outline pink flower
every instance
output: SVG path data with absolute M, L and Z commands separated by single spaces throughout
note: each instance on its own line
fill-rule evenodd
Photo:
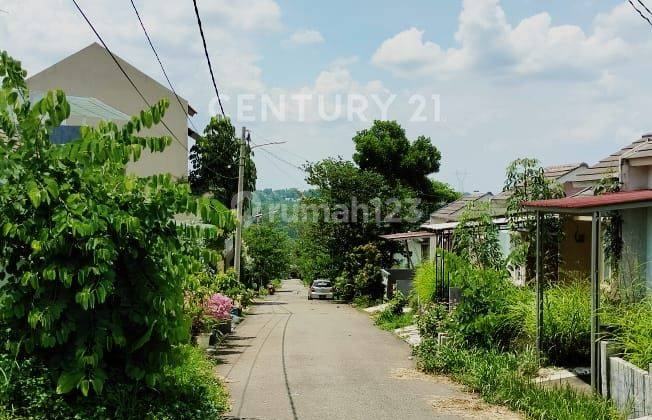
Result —
M 223 295 L 218 293 L 211 296 L 205 305 L 206 315 L 214 318 L 218 320 L 225 320 L 231 318 L 230 312 L 233 307 L 233 301 L 229 298 Z

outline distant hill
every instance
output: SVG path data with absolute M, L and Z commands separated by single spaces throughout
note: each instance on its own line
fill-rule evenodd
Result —
M 251 208 L 252 216 L 255 221 L 274 221 L 284 228 L 292 238 L 296 238 L 296 232 L 292 223 L 302 195 L 309 193 L 293 188 L 275 190 L 271 189 L 267 189 L 255 191 L 252 195 L 252 203 Z

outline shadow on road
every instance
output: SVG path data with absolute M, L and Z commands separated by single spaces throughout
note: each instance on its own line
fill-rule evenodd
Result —
M 287 302 L 275 301 L 257 301 L 252 303 L 255 306 L 266 306 L 283 305 L 287 305 Z

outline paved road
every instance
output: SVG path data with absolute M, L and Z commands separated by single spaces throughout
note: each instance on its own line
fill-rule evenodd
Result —
M 368 316 L 346 305 L 317 300 L 307 301 L 305 288 L 296 279 L 284 282 L 282 290 L 257 305 L 224 348 L 220 349 L 219 355 L 226 363 L 218 367 L 219 374 L 226 379 L 234 402 L 230 416 L 236 419 L 392 419 L 462 418 L 438 412 L 432 406 L 432 399 L 465 396 L 449 384 L 414 375 L 409 346 L 390 334 L 375 328 Z

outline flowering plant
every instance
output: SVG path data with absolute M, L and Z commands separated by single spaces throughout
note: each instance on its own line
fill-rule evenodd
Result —
M 228 297 L 218 293 L 211 296 L 208 300 L 205 305 L 205 311 L 206 315 L 215 319 L 220 320 L 225 320 L 230 318 L 230 313 L 233 307 L 233 301 Z

